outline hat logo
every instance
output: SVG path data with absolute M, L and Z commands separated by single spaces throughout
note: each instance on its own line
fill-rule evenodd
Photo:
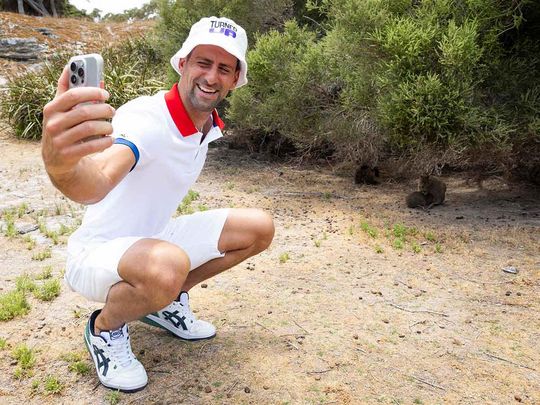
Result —
M 209 33 L 213 33 L 222 34 L 229 37 L 236 38 L 236 29 L 237 28 L 232 25 L 225 22 L 219 21 L 211 21 L 211 28 L 209 29 Z

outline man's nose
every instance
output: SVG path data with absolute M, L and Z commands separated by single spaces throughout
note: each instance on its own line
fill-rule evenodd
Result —
M 208 70 L 206 76 L 205 74 L 205 78 L 208 84 L 211 85 L 216 84 L 218 81 L 218 73 L 219 75 L 218 68 L 216 67 L 212 67 L 212 68 Z

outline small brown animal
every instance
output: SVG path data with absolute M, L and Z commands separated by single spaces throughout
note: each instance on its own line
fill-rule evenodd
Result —
M 359 167 L 356 171 L 355 176 L 355 184 L 360 184 L 377 185 L 380 183 L 377 179 L 379 176 L 379 171 L 378 167 L 371 167 L 364 164 Z
M 433 200 L 433 195 L 429 194 L 426 195 L 419 191 L 416 191 L 411 193 L 406 197 L 406 201 L 407 207 L 412 208 L 418 208 L 416 207 L 427 208 L 432 204 Z
M 443 181 L 435 177 L 428 175 L 422 175 L 419 181 L 419 191 L 426 196 L 430 193 L 433 199 L 427 208 L 430 208 L 434 205 L 438 205 L 443 203 L 445 199 L 446 185 Z

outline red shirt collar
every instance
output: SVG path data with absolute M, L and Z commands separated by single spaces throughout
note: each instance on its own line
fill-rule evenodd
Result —
M 171 89 L 165 95 L 165 100 L 169 113 L 181 135 L 185 137 L 198 133 L 198 131 L 192 121 L 187 112 L 179 94 L 176 82 Z M 224 129 L 224 123 L 220 118 L 215 108 L 212 112 L 213 126 L 218 126 L 220 129 Z

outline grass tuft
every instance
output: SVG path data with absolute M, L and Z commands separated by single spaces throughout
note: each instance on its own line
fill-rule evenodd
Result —
M 36 361 L 35 354 L 34 350 L 27 347 L 26 344 L 22 343 L 15 348 L 12 352 L 12 356 L 17 362 L 18 366 L 14 374 L 15 378 L 19 379 L 21 378 L 28 377 L 32 375 L 32 370 L 34 366 Z
M 63 385 L 58 378 L 58 377 L 51 375 L 50 375 L 45 378 L 44 385 L 44 389 L 47 394 L 59 394 L 63 389 Z
M 42 301 L 51 301 L 59 295 L 61 290 L 61 285 L 59 279 L 48 279 L 44 283 L 40 285 L 33 291 L 36 298 Z
M 24 292 L 15 290 L 10 292 L 6 293 L 0 295 L 0 321 L 7 321 L 12 319 L 18 316 L 26 315 L 30 310 L 30 306 L 28 303 Z

